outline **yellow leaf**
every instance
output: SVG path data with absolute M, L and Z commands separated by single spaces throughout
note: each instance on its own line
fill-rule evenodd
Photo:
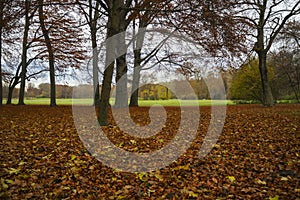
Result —
M 7 190 L 9 186 L 5 183 L 4 179 L 1 178 L 1 185 L 0 190 L 2 188 L 6 190 L 6 188 Z
M 236 180 L 234 176 L 226 176 L 227 180 L 228 178 L 230 182 L 234 182 Z
M 25 164 L 26 163 L 22 161 L 17 165 L 21 166 Z
M 148 174 L 143 172 L 139 172 L 141 173 L 138 173 L 138 178 L 142 181 L 147 181 L 148 179 Z
M 283 177 L 282 176 L 281 181 L 288 181 L 288 178 L 287 177 Z
M 189 197 L 196 197 L 194 198 L 198 197 L 198 194 L 194 193 L 194 192 L 189 190 L 185 188 L 180 191 L 183 193 L 188 194 Z
M 161 174 L 160 175 L 160 171 L 157 171 L 154 175 L 159 181 L 163 181 L 164 180 Z
M 182 166 L 178 166 L 173 169 L 175 170 L 189 170 L 190 166 L 190 164 L 189 164 Z
M 279 196 L 277 195 L 274 197 L 269 197 L 269 200 L 279 200 Z
M 136 141 L 135 140 L 131 140 L 130 141 L 132 144 L 136 144 Z
M 75 160 L 76 158 L 76 156 L 75 155 L 71 155 L 71 160 Z
M 8 179 L 6 179 L 5 182 L 9 184 L 11 184 L 15 181 Z
M 300 194 L 300 189 L 295 189 L 295 192 L 299 192 Z
M 18 174 L 20 170 L 19 169 L 11 168 L 9 169 L 5 169 L 5 171 L 6 171 L 10 174 Z
M 264 181 L 262 181 L 259 179 L 255 182 L 262 185 L 266 185 L 266 182 Z
M 123 147 L 124 143 L 122 142 L 116 145 L 119 147 Z

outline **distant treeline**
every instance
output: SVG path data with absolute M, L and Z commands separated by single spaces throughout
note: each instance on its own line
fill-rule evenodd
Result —
M 173 99 L 178 98 L 174 94 L 170 88 L 176 88 L 180 90 L 180 87 L 182 87 L 182 81 L 175 81 L 171 83 L 157 84 L 148 84 L 142 85 L 139 89 L 139 98 L 146 100 L 158 100 Z M 83 84 L 78 86 L 60 85 L 56 85 L 56 98 L 93 98 L 93 86 L 88 84 Z M 190 84 L 195 91 L 192 93 L 187 93 L 183 94 L 181 98 L 186 99 L 191 99 L 195 95 L 200 99 L 209 99 L 211 98 L 208 91 L 206 84 L 204 80 L 189 80 Z M 33 83 L 29 83 L 25 93 L 25 97 L 30 98 L 50 98 L 50 83 L 45 83 L 40 84 L 36 87 Z M 13 93 L 12 98 L 18 98 L 19 92 L 19 88 L 15 88 Z M 4 85 L 4 98 L 7 98 L 8 91 L 8 87 Z M 115 97 L 114 91 L 115 87 L 113 84 L 112 89 L 111 97 Z M 168 87 L 163 86 L 168 84 Z M 101 92 L 101 85 L 99 88 Z M 219 98 L 217 97 L 211 97 L 214 98 Z

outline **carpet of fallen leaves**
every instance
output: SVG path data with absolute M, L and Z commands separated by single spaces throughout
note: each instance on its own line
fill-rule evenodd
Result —
M 259 105 L 243 105 L 241 106 L 228 106 L 227 111 L 227 117 L 221 137 L 210 153 L 203 159 L 198 158 L 198 152 L 209 125 L 211 112 L 209 107 L 201 107 L 201 119 L 196 137 L 188 151 L 178 159 L 165 168 L 147 173 L 132 173 L 122 172 L 109 168 L 90 155 L 83 145 L 77 134 L 72 117 L 72 107 L 68 106 L 51 107 L 45 106 L 0 106 L 0 199 L 268 199 L 272 200 L 281 199 L 300 199 L 300 105 L 278 105 L 272 108 L 263 108 Z M 168 116 L 166 126 L 161 133 L 144 141 L 127 136 L 115 127 L 113 120 L 109 126 L 105 127 L 106 133 L 113 143 L 129 151 L 148 151 L 158 149 L 166 144 L 175 136 L 178 125 L 179 108 L 166 108 Z M 136 123 L 148 123 L 148 108 L 132 108 L 131 115 Z

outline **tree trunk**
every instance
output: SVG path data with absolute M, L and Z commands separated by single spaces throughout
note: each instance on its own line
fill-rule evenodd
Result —
M 56 94 L 55 75 L 55 66 L 54 53 L 53 49 L 49 35 L 49 33 L 45 26 L 43 8 L 43 0 L 39 0 L 39 18 L 41 27 L 45 41 L 47 49 L 49 56 L 49 62 L 50 80 L 50 106 L 56 106 Z
M 12 103 L 12 100 L 13 92 L 15 88 L 18 83 L 17 82 L 15 83 L 14 81 L 14 85 L 13 83 L 10 87 L 9 85 L 8 92 L 8 96 L 6 104 L 9 105 L 13 104 Z
M 274 106 L 274 101 L 271 88 L 269 82 L 268 77 L 267 60 L 266 62 L 267 57 L 266 53 L 262 52 L 260 52 L 258 53 L 259 61 L 259 67 L 261 79 L 262 87 L 263 94 L 262 99 L 263 106 L 268 107 Z
M 121 55 L 123 56 L 118 57 L 116 61 L 117 65 L 116 80 L 116 94 L 115 107 L 119 108 L 123 108 L 128 106 L 128 102 L 127 83 L 127 72 L 126 55 Z
M 94 89 L 93 94 L 94 100 L 94 106 L 99 106 L 100 101 L 99 82 L 99 74 L 98 59 L 97 40 L 97 21 L 99 17 L 99 10 L 98 12 L 99 6 L 99 2 L 96 2 L 96 5 L 93 18 L 93 9 L 90 9 L 89 13 L 90 19 L 90 25 L 91 35 L 93 54 L 93 85 Z M 90 1 L 90 8 L 92 8 L 92 5 L 91 0 Z
M 148 23 L 140 22 L 138 33 L 136 37 L 137 37 L 136 43 L 134 51 L 134 67 L 133 80 L 131 93 L 130 102 L 130 107 L 138 107 L 138 102 L 139 84 L 140 80 L 141 64 L 142 60 L 141 55 L 141 50 L 144 43 L 145 31 L 147 24 Z
M 130 105 L 128 106 L 133 107 L 138 107 L 138 96 L 139 90 L 140 74 L 140 65 L 135 63 L 138 61 L 135 58 L 134 65 L 133 80 L 131 94 L 130 101 Z
M 115 57 L 115 52 L 120 49 L 120 45 L 116 46 L 116 43 L 122 44 L 124 41 L 115 41 L 115 39 L 112 39 L 113 36 L 120 33 L 120 32 L 125 31 L 125 24 L 123 24 L 123 29 L 120 23 L 125 21 L 125 14 L 128 10 L 125 10 L 123 0 L 116 0 L 112 1 L 109 1 L 108 9 L 109 13 L 107 25 L 107 34 L 106 53 L 106 57 L 104 75 L 102 84 L 102 88 L 101 92 L 98 116 L 99 125 L 103 126 L 107 125 L 108 121 L 108 112 L 110 95 L 111 89 L 112 77 L 116 58 Z M 119 68 L 119 74 L 117 71 L 117 75 L 119 78 L 121 74 L 125 72 L 127 73 L 126 54 L 124 56 L 118 59 L 118 65 L 123 64 L 123 69 Z M 127 85 L 126 87 L 126 97 L 127 95 Z M 123 105 L 123 101 L 117 100 L 120 101 Z M 126 105 L 128 100 L 126 98 Z M 127 82 L 127 76 L 126 78 L 126 84 Z M 125 33 L 124 36 L 125 38 Z M 120 86 L 123 87 L 125 86 Z
M 94 105 L 97 106 L 98 106 L 100 101 L 99 84 L 99 77 L 98 73 L 99 69 L 98 64 L 98 53 L 97 46 L 96 37 L 96 33 L 92 33 L 95 34 L 93 37 L 92 35 L 92 39 L 93 57 L 93 78 L 94 96 Z
M 111 42 L 107 41 L 106 46 L 106 50 L 105 67 L 104 74 L 102 82 L 101 94 L 100 99 L 100 103 L 98 109 L 98 121 L 101 127 L 102 126 L 106 126 L 108 123 L 108 116 L 109 102 L 111 89 L 112 79 L 114 68 L 115 60 L 114 56 L 115 48 L 115 42 L 113 39 Z M 108 18 L 107 27 L 107 39 L 111 38 L 115 33 L 114 26 L 110 17 Z
M 112 79 L 114 67 L 114 63 L 112 63 L 105 69 L 102 85 L 100 102 L 99 106 L 98 119 L 100 126 L 106 126 L 108 123 L 108 115 L 109 103 L 111 88 Z
M 28 0 L 26 0 L 25 3 L 25 23 L 23 39 L 22 48 L 22 59 L 21 78 L 21 82 L 19 94 L 19 99 L 18 104 L 21 105 L 25 105 L 24 101 L 25 93 L 26 76 L 27 66 L 27 51 L 28 35 L 30 23 L 29 14 L 30 1 Z
M 2 27 L 3 17 L 4 3 L 2 0 L 0 3 L 0 107 L 3 103 L 3 93 L 2 76 Z
M 260 11 L 259 22 L 257 28 L 257 41 L 254 47 L 254 49 L 258 55 L 259 61 L 259 67 L 261 79 L 262 89 L 263 94 L 262 95 L 262 102 L 263 106 L 268 107 L 274 106 L 274 101 L 270 85 L 269 84 L 268 76 L 267 61 L 267 53 L 268 51 L 265 46 L 265 38 L 264 29 L 265 17 L 266 5 L 267 1 L 264 1 L 262 7 L 261 6 Z

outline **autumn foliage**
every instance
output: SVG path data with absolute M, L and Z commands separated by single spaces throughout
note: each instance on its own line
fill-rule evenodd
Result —
M 295 199 L 300 198 L 300 189 L 299 185 L 300 169 L 299 159 L 300 155 L 299 143 L 300 139 L 300 105 L 279 105 L 275 107 L 263 109 L 258 105 L 247 106 L 228 106 L 227 111 L 227 116 L 224 128 L 221 136 L 211 152 L 203 159 L 199 158 L 198 153 L 209 125 L 211 113 L 209 107 L 201 107 L 201 120 L 199 124 L 197 136 L 186 153 L 167 167 L 163 169 L 148 173 L 125 173 L 107 167 L 90 155 L 79 138 L 74 125 L 71 107 L 65 106 L 56 107 L 40 106 L 3 106 L 0 110 L 0 179 L 0 199 L 157 199 L 282 199 Z M 109 126 L 102 128 L 112 142 L 119 147 L 129 151 L 145 152 L 158 149 L 165 145 L 176 135 L 179 119 L 179 108 L 166 108 L 168 116 L 164 131 L 151 138 L 143 140 L 130 137 L 119 130 L 109 114 Z M 147 123 L 149 108 L 131 108 L 131 116 L 135 122 L 143 124 Z

